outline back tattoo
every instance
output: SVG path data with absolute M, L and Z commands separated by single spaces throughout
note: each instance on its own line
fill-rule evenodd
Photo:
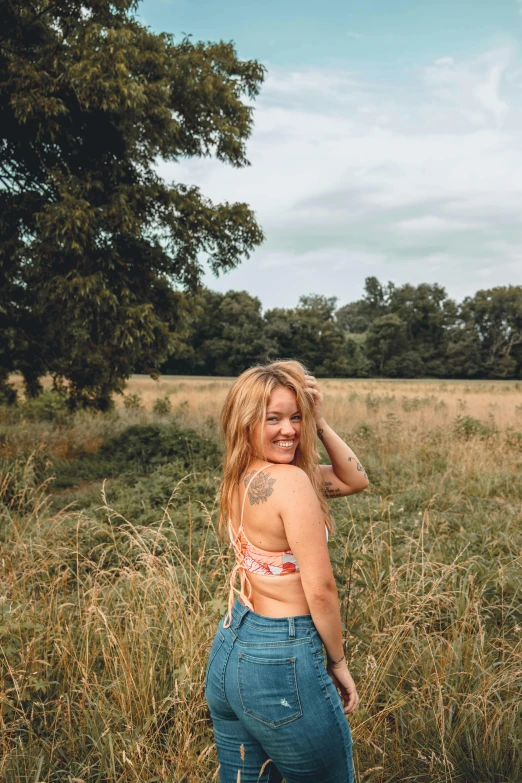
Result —
M 254 505 L 265 502 L 273 492 L 273 486 L 277 480 L 270 477 L 270 473 L 259 473 L 248 486 L 250 480 L 255 473 L 253 470 L 251 473 L 244 477 L 244 485 L 248 487 L 247 493 L 251 505 Z

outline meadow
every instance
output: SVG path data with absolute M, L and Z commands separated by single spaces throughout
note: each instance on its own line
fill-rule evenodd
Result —
M 219 410 L 232 379 L 134 376 L 110 414 L 68 413 L 60 397 L 47 389 L 40 399 L 0 410 L 0 780 L 7 782 L 205 783 L 218 780 L 217 761 L 203 690 L 206 657 L 219 619 L 226 608 L 226 584 L 232 558 L 226 542 L 217 537 L 217 493 L 220 476 Z M 337 530 L 328 544 L 340 594 L 349 666 L 362 702 L 351 718 L 357 783 L 521 783 L 522 772 L 522 382 L 331 380 L 322 381 L 326 418 L 356 451 L 371 480 L 367 492 L 331 502 Z

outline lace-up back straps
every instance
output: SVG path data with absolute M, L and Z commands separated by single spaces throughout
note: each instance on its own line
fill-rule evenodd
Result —
M 267 467 L 272 467 L 271 462 L 253 473 L 246 487 L 242 503 L 240 523 L 237 533 L 234 533 L 232 524 L 229 518 L 229 535 L 235 552 L 236 562 L 231 572 L 230 579 L 230 586 L 228 604 L 228 611 L 224 621 L 224 627 L 229 628 L 232 618 L 232 609 L 234 601 L 234 593 L 237 593 L 247 607 L 254 611 L 254 608 L 250 600 L 252 589 L 250 582 L 247 577 L 244 562 L 244 556 L 241 547 L 241 532 L 243 528 L 243 519 L 245 503 L 249 488 L 256 476 Z M 240 576 L 240 588 L 239 590 L 234 586 L 238 571 Z M 245 588 L 248 584 L 248 596 Z

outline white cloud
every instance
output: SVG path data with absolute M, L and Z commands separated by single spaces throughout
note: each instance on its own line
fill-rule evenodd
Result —
M 514 53 L 508 46 L 501 49 L 489 51 L 472 61 L 458 62 L 452 57 L 440 58 L 424 69 L 424 78 L 426 85 L 432 89 L 434 95 L 454 108 L 458 107 L 476 121 L 482 112 L 491 116 L 496 126 L 502 126 L 510 109 L 508 102 L 500 96 L 500 90 L 514 77 L 508 69 L 514 57 Z M 510 78 L 506 79 L 507 74 Z
M 340 271 L 349 268 L 354 262 L 370 267 L 378 263 L 382 263 L 384 259 L 382 255 L 362 252 L 352 252 L 342 248 L 333 247 L 325 250 L 306 251 L 302 253 L 293 254 L 277 252 L 265 252 L 261 251 L 258 255 L 258 265 L 261 270 L 278 269 L 285 267 L 292 267 L 302 269 L 306 267 L 314 269 L 319 265 L 325 270 L 334 271 Z
M 489 110 L 493 115 L 498 125 L 501 125 L 505 117 L 509 110 L 508 104 L 500 98 L 498 92 L 501 79 L 505 70 L 505 65 L 501 63 L 496 65 L 491 68 L 485 81 L 474 88 L 473 93 L 479 102 L 485 110 Z
M 433 215 L 427 215 L 421 217 L 399 221 L 394 228 L 400 233 L 411 234 L 432 235 L 457 231 L 469 231 L 477 228 L 478 226 L 471 222 L 461 222 Z
M 164 178 L 198 184 L 213 200 L 246 201 L 254 210 L 266 233 L 267 243 L 237 270 L 216 283 L 210 276 L 207 283 L 221 289 L 244 287 L 258 293 L 267 306 L 295 304 L 299 295 L 313 290 L 340 297 L 342 302 L 358 296 L 365 276 L 372 274 L 399 282 L 430 280 L 445 285 L 457 299 L 484 285 L 484 270 L 495 264 L 495 284 L 522 283 L 522 233 L 519 227 L 522 210 L 522 144 L 518 130 L 522 120 L 517 73 L 522 73 L 522 60 L 515 51 L 505 48 L 486 52 L 469 62 L 447 55 L 414 72 L 408 85 L 370 82 L 356 73 L 337 70 L 270 71 L 255 110 L 255 131 L 247 147 L 252 166 L 241 171 L 208 160 L 159 165 Z

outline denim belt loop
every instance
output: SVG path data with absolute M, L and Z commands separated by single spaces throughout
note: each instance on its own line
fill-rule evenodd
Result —
M 289 638 L 291 639 L 295 638 L 295 622 L 294 617 L 290 617 L 288 618 L 289 630 Z
M 247 606 L 244 605 L 240 602 L 236 600 L 236 606 L 239 605 L 238 610 L 234 613 L 238 615 L 233 625 L 234 630 L 238 630 L 246 614 L 250 611 Z

